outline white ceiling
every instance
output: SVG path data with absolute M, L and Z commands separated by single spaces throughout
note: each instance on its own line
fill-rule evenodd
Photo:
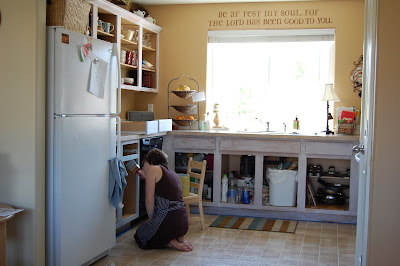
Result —
M 245 3 L 256 2 L 275 2 L 296 1 L 311 1 L 309 0 L 131 0 L 131 2 L 142 5 L 156 5 L 177 4 L 193 4 L 214 3 L 242 3 L 247 2 Z M 317 1 L 319 0 L 315 0 L 313 1 Z

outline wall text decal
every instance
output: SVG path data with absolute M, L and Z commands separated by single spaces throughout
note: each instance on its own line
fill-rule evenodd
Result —
M 331 17 L 326 17 L 320 16 L 320 9 L 286 9 L 284 10 L 274 9 L 272 10 L 253 10 L 231 11 L 221 11 L 217 13 L 218 18 L 208 21 L 209 26 L 214 27 L 228 27 L 233 26 L 256 25 L 294 25 L 327 24 L 332 24 L 333 22 Z

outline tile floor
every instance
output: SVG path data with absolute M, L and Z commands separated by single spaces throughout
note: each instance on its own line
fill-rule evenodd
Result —
M 291 265 L 305 266 L 322 265 L 354 265 L 355 251 L 356 226 L 330 223 L 310 222 L 299 222 L 295 234 L 229 229 L 223 229 L 207 227 L 206 230 L 201 230 L 199 222 L 193 222 L 190 228 L 186 238 L 193 243 L 195 249 L 191 252 L 182 252 L 170 249 L 160 250 L 140 250 L 133 239 L 136 227 L 128 231 L 117 238 L 117 246 L 113 248 L 110 254 L 94 264 L 95 266 L 146 265 L 211 265 L 215 266 L 224 265 Z M 218 216 L 206 215 L 205 220 L 207 225 L 211 224 Z

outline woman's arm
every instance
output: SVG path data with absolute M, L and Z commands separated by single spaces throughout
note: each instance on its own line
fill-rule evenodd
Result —
M 162 171 L 160 167 L 158 166 L 150 166 L 146 174 L 146 191 L 145 204 L 147 213 L 150 219 L 152 219 L 154 214 L 155 196 L 155 188 L 156 182 L 161 178 L 160 173 L 162 176 Z

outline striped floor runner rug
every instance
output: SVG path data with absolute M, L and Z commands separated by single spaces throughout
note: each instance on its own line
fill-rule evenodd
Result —
M 209 226 L 212 227 L 224 228 L 239 229 L 248 230 L 269 231 L 274 232 L 295 233 L 297 225 L 297 221 L 279 220 L 274 219 L 254 218 L 246 217 L 224 216 L 220 216 Z

